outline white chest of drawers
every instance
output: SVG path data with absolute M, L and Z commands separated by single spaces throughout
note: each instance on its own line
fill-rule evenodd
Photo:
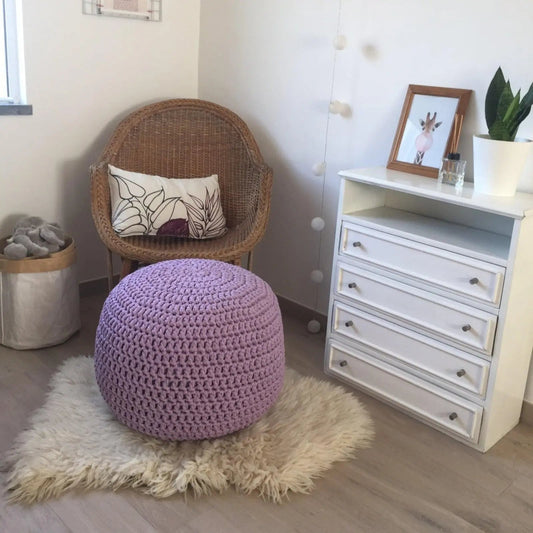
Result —
M 325 361 L 326 372 L 381 399 L 480 451 L 487 450 L 519 422 L 533 343 L 533 195 L 521 193 L 510 199 L 476 194 L 468 184 L 461 191 L 428 178 L 380 168 L 342 171 L 331 289 Z

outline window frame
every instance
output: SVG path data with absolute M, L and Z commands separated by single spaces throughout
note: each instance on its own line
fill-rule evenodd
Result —
M 23 42 L 22 11 L 22 7 L 21 0 L 0 0 L 0 8 L 3 12 L 3 16 L 5 39 L 5 49 L 7 88 L 8 91 L 7 98 L 0 98 L 0 115 L 32 115 L 32 106 L 27 104 L 26 97 L 26 87 Z

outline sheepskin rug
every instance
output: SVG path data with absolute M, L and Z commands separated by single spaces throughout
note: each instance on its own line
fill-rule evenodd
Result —
M 131 487 L 156 497 L 165 497 L 190 490 L 197 496 L 225 490 L 231 486 L 243 493 L 256 493 L 268 500 L 279 503 L 291 492 L 308 493 L 313 487 L 313 480 L 322 475 L 334 462 L 351 459 L 359 448 L 368 447 L 373 435 L 372 421 L 359 401 L 341 387 L 310 377 L 304 377 L 287 368 L 283 389 L 277 402 L 264 417 L 251 427 L 221 438 L 201 441 L 166 442 L 136 432 L 116 421 L 100 394 L 95 378 L 92 357 L 79 356 L 66 360 L 52 379 L 51 388 L 44 406 L 35 412 L 30 421 L 30 428 L 22 432 L 4 459 L 4 470 L 8 471 L 6 488 L 10 502 L 31 503 L 58 496 L 68 490 L 76 488 L 94 489 Z

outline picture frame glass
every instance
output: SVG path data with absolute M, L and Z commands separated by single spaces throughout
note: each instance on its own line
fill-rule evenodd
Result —
M 421 163 L 426 166 L 439 168 L 442 158 L 445 154 L 450 131 L 453 126 L 459 98 L 439 97 L 420 94 L 415 94 L 413 98 L 396 158 L 399 161 L 407 163 L 417 164 L 417 157 L 421 159 Z M 425 149 L 422 153 L 417 148 Z

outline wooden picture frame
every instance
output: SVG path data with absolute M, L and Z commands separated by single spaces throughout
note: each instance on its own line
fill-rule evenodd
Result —
M 456 152 L 464 116 L 471 96 L 472 90 L 415 85 L 409 85 L 407 91 L 400 118 L 387 165 L 387 168 L 437 178 L 441 160 L 450 152 Z

